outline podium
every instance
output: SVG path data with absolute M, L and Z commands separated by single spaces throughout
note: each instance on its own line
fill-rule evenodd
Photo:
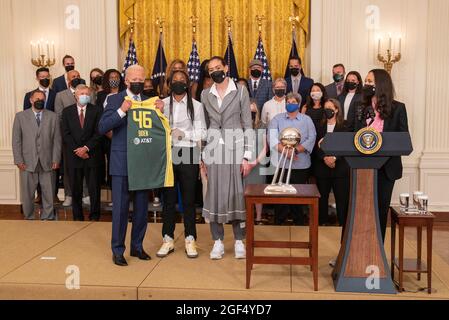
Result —
M 340 292 L 348 292 L 378 294 L 397 294 L 396 290 L 392 279 L 383 244 L 379 219 L 377 175 L 380 168 L 393 156 L 403 156 L 410 155 L 413 149 L 409 132 L 392 133 L 377 134 L 380 141 L 377 148 L 366 152 L 356 145 L 359 134 L 353 133 L 336 133 L 328 134 L 320 145 L 326 155 L 344 157 L 349 165 L 351 174 L 349 211 L 343 241 L 332 276 L 334 281 L 335 291 Z M 370 144 L 372 136 L 365 139 Z

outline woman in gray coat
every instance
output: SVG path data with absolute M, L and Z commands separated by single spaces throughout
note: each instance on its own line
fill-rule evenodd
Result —
M 213 57 L 209 63 L 208 70 L 214 82 L 214 86 L 202 92 L 202 101 L 206 116 L 206 121 L 208 125 L 208 134 L 206 147 L 204 148 L 202 169 L 207 172 L 208 182 L 207 192 L 204 201 L 203 216 L 210 225 L 212 236 L 215 243 L 210 255 L 210 259 L 217 260 L 222 259 L 224 252 L 224 223 L 232 223 L 235 240 L 235 258 L 243 259 L 247 256 L 244 245 L 246 212 L 244 198 L 243 177 L 248 175 L 250 171 L 250 166 L 248 162 L 252 155 L 252 147 L 253 135 L 249 95 L 247 89 L 237 84 L 226 76 L 228 69 L 226 61 L 220 57 Z

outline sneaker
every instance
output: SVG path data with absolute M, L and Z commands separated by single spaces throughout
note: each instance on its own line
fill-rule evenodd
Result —
M 168 236 L 165 236 L 163 240 L 163 243 L 160 249 L 157 253 L 157 257 L 162 258 L 167 257 L 169 254 L 174 252 L 174 239 Z
M 331 259 L 329 262 L 329 266 L 332 266 L 330 267 L 335 268 L 336 264 L 336 259 Z
M 196 246 L 196 242 L 193 236 L 190 236 L 186 238 L 185 243 L 185 250 L 188 258 L 197 258 L 198 256 L 198 254 Z
M 220 260 L 223 258 L 224 252 L 224 245 L 222 241 L 221 240 L 217 240 L 216 242 L 215 240 L 214 246 L 211 252 L 210 253 L 210 259 L 213 260 Z
M 72 197 L 68 196 L 66 196 L 64 203 L 63 201 L 63 206 L 66 207 L 70 207 L 72 204 Z
M 85 197 L 82 199 L 82 203 L 86 206 L 90 206 L 90 198 L 88 195 L 87 197 Z
M 245 246 L 243 242 L 244 241 L 238 240 L 235 243 L 235 258 L 238 259 L 245 259 L 246 257 L 246 251 Z

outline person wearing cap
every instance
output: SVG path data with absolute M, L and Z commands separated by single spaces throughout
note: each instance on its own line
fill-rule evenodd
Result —
M 272 85 L 271 81 L 263 78 L 264 64 L 259 60 L 255 59 L 250 62 L 249 68 L 250 78 L 248 84 L 250 92 L 250 98 L 255 101 L 260 112 L 262 112 L 262 109 L 265 103 L 273 98 Z

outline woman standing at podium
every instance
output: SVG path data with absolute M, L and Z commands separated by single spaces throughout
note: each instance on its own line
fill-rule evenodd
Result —
M 408 119 L 405 104 L 394 100 L 395 92 L 393 82 L 390 75 L 387 71 L 380 69 L 376 69 L 369 72 L 365 80 L 365 85 L 363 89 L 363 102 L 358 108 L 354 125 L 354 131 L 357 131 L 368 126 L 373 128 L 380 132 L 408 132 Z M 383 241 L 385 238 L 387 219 L 394 187 L 395 181 L 402 178 L 403 169 L 401 157 L 391 157 L 383 167 L 378 172 L 378 195 L 379 217 Z

